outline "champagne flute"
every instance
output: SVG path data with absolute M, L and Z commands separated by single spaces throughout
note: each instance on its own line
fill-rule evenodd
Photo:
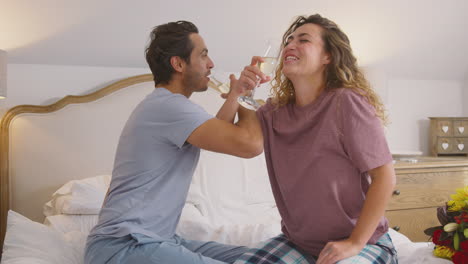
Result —
M 257 66 L 259 67 L 260 71 L 266 75 L 271 75 L 274 71 L 276 67 L 277 62 L 277 58 L 268 56 L 271 50 L 271 43 L 268 43 L 268 46 L 265 52 L 263 57 L 262 57 L 264 61 L 262 62 L 258 62 Z M 238 97 L 238 102 L 244 107 L 251 110 L 257 110 L 261 105 L 253 98 L 255 93 L 255 88 L 259 87 L 261 85 L 260 82 L 260 78 L 257 79 L 256 87 L 252 90 L 251 91 L 249 95 L 246 95 Z
M 230 85 L 229 82 L 223 82 L 218 79 L 220 77 L 216 77 L 213 75 L 211 76 L 210 77 L 210 81 L 214 84 L 213 88 L 217 90 L 218 92 L 223 93 L 229 93 L 230 89 Z

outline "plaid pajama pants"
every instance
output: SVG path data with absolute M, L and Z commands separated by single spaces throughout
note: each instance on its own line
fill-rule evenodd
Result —
M 282 234 L 261 243 L 255 248 L 253 248 L 245 253 L 238 259 L 233 264 L 312 264 L 316 261 L 310 257 L 307 257 L 297 249 L 295 245 L 287 239 L 285 235 Z M 362 251 L 357 255 L 337 262 L 339 264 L 396 264 L 398 263 L 396 251 L 389 235 L 385 234 L 379 239 L 375 245 L 366 245 Z

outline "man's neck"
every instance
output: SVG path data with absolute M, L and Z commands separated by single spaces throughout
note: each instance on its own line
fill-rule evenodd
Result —
M 175 94 L 181 94 L 187 97 L 188 98 L 190 97 L 192 93 L 187 91 L 184 87 L 182 83 L 182 82 L 174 80 L 166 84 L 161 84 L 155 87 L 158 88 L 164 88 Z

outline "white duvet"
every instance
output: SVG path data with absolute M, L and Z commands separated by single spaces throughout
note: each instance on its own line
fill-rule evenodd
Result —
M 53 228 L 30 220 L 23 216 L 9 210 L 7 231 L 1 264 L 24 264 L 28 263 L 51 264 L 83 264 L 83 255 L 85 242 L 89 227 L 90 218 L 86 218 L 85 223 L 73 227 L 73 231 L 61 232 L 55 228 L 71 227 L 69 223 L 78 223 L 79 221 L 76 215 L 72 221 L 66 216 L 55 218 Z M 254 244 L 259 240 L 268 237 L 268 234 L 277 234 L 280 226 L 261 224 L 239 224 L 235 225 L 229 224 L 213 227 L 205 222 L 198 222 L 193 219 L 189 220 L 185 219 L 181 223 L 178 230 L 184 230 L 186 236 L 194 238 L 224 242 L 230 241 L 234 244 Z M 452 262 L 432 256 L 433 243 L 414 243 L 398 232 L 390 230 L 390 234 L 397 250 L 400 264 L 447 264 Z M 183 211 L 188 216 L 193 213 L 193 208 Z M 78 230 L 82 227 L 86 230 Z M 64 223 L 60 223 L 63 219 Z

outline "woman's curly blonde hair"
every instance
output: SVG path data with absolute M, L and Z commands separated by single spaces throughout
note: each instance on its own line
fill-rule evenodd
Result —
M 387 119 L 384 106 L 379 97 L 371 87 L 364 75 L 362 71 L 357 65 L 357 60 L 353 55 L 349 40 L 345 33 L 339 28 L 337 24 L 328 19 L 317 14 L 308 17 L 300 16 L 295 20 L 283 36 L 282 43 L 283 49 L 288 37 L 299 27 L 305 24 L 310 23 L 318 25 L 323 29 L 322 37 L 325 51 L 331 55 L 332 60 L 325 70 L 326 78 L 326 90 L 342 88 L 347 88 L 352 89 L 365 97 L 371 105 L 375 108 L 377 116 L 382 120 L 383 124 L 387 124 Z M 276 70 L 275 77 L 272 82 L 273 103 L 279 107 L 294 102 L 295 96 L 295 92 L 292 82 L 282 74 L 283 62 L 283 58 L 280 58 L 279 66 Z

